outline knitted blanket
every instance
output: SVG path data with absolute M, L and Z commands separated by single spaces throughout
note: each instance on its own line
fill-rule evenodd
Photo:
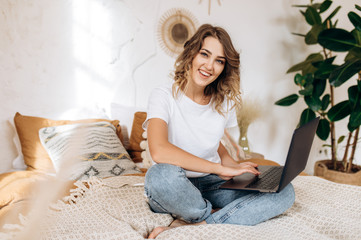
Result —
M 0 239 L 128 239 L 144 239 L 154 227 L 169 225 L 173 219 L 170 215 L 153 213 L 149 208 L 143 193 L 143 187 L 144 177 L 132 176 L 120 176 L 100 180 L 95 178 L 85 181 L 76 182 L 77 187 L 69 196 L 47 208 L 44 214 L 32 213 L 27 216 L 20 216 L 21 224 L 17 225 L 4 225 L 4 232 L 0 234 Z M 163 232 L 156 238 L 165 240 L 186 239 L 217 239 L 314 239 L 361 239 L 361 187 L 334 183 L 313 176 L 299 176 L 293 182 L 296 193 L 296 200 L 294 205 L 282 215 L 255 226 L 222 225 L 218 224 L 195 226 L 186 226 L 175 228 Z

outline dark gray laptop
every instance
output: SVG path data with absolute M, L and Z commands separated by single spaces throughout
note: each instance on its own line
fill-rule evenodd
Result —
M 259 176 L 249 173 L 242 174 L 231 179 L 222 184 L 220 188 L 231 189 L 247 190 L 263 192 L 279 192 L 304 170 L 309 156 L 315 134 L 319 121 L 319 116 L 309 122 L 294 130 L 286 161 L 284 166 L 266 166 L 262 165 L 258 166 L 258 169 L 261 174 Z

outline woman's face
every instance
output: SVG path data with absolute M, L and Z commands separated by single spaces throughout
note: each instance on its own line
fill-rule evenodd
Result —
M 216 80 L 223 70 L 226 62 L 226 57 L 225 59 L 223 47 L 219 40 L 213 37 L 206 37 L 200 50 L 193 60 L 192 62 L 191 77 L 191 84 L 195 87 L 200 87 L 204 88 L 211 83 Z

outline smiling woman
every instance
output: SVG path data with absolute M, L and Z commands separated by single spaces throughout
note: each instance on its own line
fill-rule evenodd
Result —
M 145 182 L 145 190 L 150 207 L 156 213 L 170 213 L 177 219 L 168 227 L 156 227 L 149 236 L 150 240 L 167 229 L 187 224 L 221 224 L 254 225 L 267 220 L 282 213 L 292 205 L 294 200 L 294 192 L 291 183 L 279 193 L 273 194 L 263 194 L 234 190 L 226 190 L 218 188 L 221 184 L 235 176 L 247 173 L 258 175 L 257 164 L 249 162 L 237 162 L 229 154 L 221 142 L 225 129 L 237 126 L 235 107 L 241 103 L 240 90 L 239 54 L 234 48 L 229 35 L 223 28 L 204 23 L 184 45 L 184 49 L 177 59 L 175 65 L 174 82 L 172 86 L 165 86 L 154 89 L 149 97 L 147 116 L 143 126 L 147 131 L 149 151 L 155 164 L 147 172 Z M 247 207 L 243 206 L 244 201 L 248 202 Z M 216 213 L 212 208 L 220 208 Z M 235 205 L 244 207 L 238 207 L 234 210 Z

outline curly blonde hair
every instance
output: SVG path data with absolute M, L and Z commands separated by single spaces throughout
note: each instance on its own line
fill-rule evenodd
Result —
M 196 32 L 184 45 L 184 50 L 178 57 L 175 63 L 174 81 L 172 92 L 173 90 L 173 96 L 177 96 L 179 91 L 185 92 L 185 90 L 190 78 L 190 72 L 193 60 L 201 49 L 205 38 L 209 37 L 213 37 L 219 40 L 223 47 L 226 60 L 224 68 L 222 72 L 215 81 L 206 86 L 204 93 L 205 96 L 211 96 L 212 105 L 216 111 L 222 115 L 224 114 L 224 109 L 222 109 L 222 105 L 225 99 L 227 100 L 227 106 L 233 106 L 227 109 L 227 111 L 236 106 L 241 106 L 240 77 L 240 59 L 239 54 L 235 49 L 229 35 L 223 28 L 210 25 L 211 24 L 205 24 L 200 26 Z

